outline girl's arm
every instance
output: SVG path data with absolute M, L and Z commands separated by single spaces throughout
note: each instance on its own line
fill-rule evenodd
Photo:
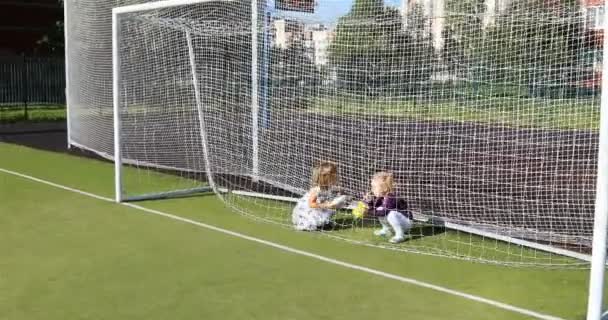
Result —
M 312 191 L 311 190 L 308 200 L 308 204 L 310 208 L 321 209 L 331 209 L 334 207 L 329 203 L 320 203 L 322 204 L 317 203 L 318 196 L 318 192 L 316 190 Z
M 308 204 L 310 208 L 319 208 L 319 203 L 318 205 L 317 200 L 318 194 L 316 190 L 311 190 L 308 199 Z

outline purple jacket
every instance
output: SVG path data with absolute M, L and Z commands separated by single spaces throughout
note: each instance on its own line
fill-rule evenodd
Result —
M 409 210 L 407 202 L 403 198 L 398 198 L 392 193 L 390 193 L 384 197 L 374 197 L 370 200 L 365 202 L 368 207 L 368 215 L 378 217 L 383 217 L 387 215 L 390 211 L 396 211 L 400 212 L 412 220 L 412 215 Z

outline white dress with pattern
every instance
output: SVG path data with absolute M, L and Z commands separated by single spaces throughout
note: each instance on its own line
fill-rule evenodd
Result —
M 338 196 L 338 194 L 334 187 L 327 190 L 322 190 L 318 187 L 315 187 L 308 192 L 301 198 L 298 201 L 292 213 L 292 222 L 296 230 L 307 231 L 314 231 L 330 223 L 332 218 L 336 211 L 332 209 L 311 208 L 308 203 L 309 198 L 311 193 L 316 192 L 317 194 L 317 203 L 324 203 L 332 200 Z

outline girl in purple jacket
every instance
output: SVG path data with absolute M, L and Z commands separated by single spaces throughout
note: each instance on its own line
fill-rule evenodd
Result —
M 392 243 L 399 243 L 405 241 L 405 233 L 411 229 L 412 225 L 412 215 L 408 208 L 407 203 L 401 199 L 397 198 L 393 192 L 394 186 L 394 179 L 392 174 L 387 172 L 379 172 L 374 175 L 371 181 L 372 192 L 365 197 L 364 201 L 368 207 L 367 216 L 377 217 L 383 228 L 373 233 L 378 236 L 387 236 L 394 232 L 394 236 L 388 241 Z

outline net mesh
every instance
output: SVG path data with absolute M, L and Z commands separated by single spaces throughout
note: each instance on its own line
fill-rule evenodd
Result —
M 63 0 L 66 8 L 65 24 L 66 32 L 67 79 L 68 83 L 67 98 L 70 120 L 70 134 L 68 138 L 71 145 L 89 150 L 107 158 L 111 158 L 113 154 L 112 89 L 112 7 L 148 2 L 153 1 L 135 0 L 106 0 L 102 1 L 88 0 Z
M 250 1 L 220 1 L 123 14 L 120 21 L 119 46 L 120 68 L 120 100 L 125 196 L 153 193 L 165 194 L 211 185 L 228 205 L 247 216 L 292 227 L 295 203 L 311 189 L 312 168 L 324 159 L 337 163 L 339 191 L 358 201 L 371 189 L 371 176 L 380 171 L 390 171 L 396 179 L 394 194 L 408 202 L 413 224 L 403 243 L 393 244 L 374 234 L 383 221 L 372 215 L 356 218 L 348 208 L 335 210 L 314 229 L 331 237 L 386 248 L 511 265 L 580 266 L 585 262 L 562 255 L 590 254 L 594 204 L 599 112 L 599 78 L 601 47 L 585 8 L 568 1 L 513 0 L 504 2 L 463 0 L 411 1 L 398 7 L 378 1 L 359 0 L 339 15 L 337 2 L 320 3 L 313 13 L 283 11 L 260 1 L 253 24 Z M 111 154 L 111 84 L 111 71 L 78 59 L 76 71 L 99 75 L 97 86 L 83 81 L 74 85 L 77 97 L 69 103 L 78 121 L 72 128 L 72 139 L 90 149 Z M 97 27 L 108 33 L 109 24 Z

